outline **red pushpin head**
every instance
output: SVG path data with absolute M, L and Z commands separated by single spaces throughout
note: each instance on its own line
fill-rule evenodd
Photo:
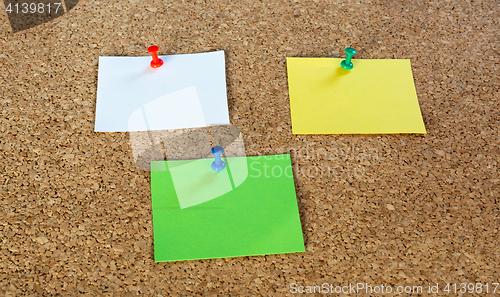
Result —
M 163 61 L 162 60 L 158 58 L 157 51 L 158 53 L 159 47 L 157 46 L 151 46 L 148 48 L 148 52 L 152 54 L 152 58 L 154 59 L 150 62 L 151 67 L 156 68 L 160 67 L 163 65 Z

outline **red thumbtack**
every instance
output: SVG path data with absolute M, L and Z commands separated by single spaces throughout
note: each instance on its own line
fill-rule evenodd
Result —
M 154 59 L 150 62 L 151 67 L 156 68 L 161 67 L 163 64 L 163 60 L 159 59 L 157 53 L 159 49 L 159 47 L 157 46 L 151 46 L 148 48 L 148 52 L 152 54 L 152 58 Z

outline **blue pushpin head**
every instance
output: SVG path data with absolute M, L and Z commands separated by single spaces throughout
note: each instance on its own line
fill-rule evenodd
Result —
M 221 155 L 224 151 L 223 147 L 219 146 L 216 146 L 211 149 L 212 154 L 216 155 L 215 156 L 215 161 L 211 164 L 211 168 L 216 171 L 219 172 L 223 170 L 226 166 L 225 162 L 221 160 Z

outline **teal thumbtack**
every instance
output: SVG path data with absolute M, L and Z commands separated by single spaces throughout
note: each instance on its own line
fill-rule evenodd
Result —
M 341 63 L 341 67 L 347 70 L 351 70 L 353 68 L 353 64 L 351 61 L 352 55 L 353 57 L 356 53 L 355 49 L 349 47 L 345 49 L 345 53 L 347 54 L 346 60 L 343 60 Z

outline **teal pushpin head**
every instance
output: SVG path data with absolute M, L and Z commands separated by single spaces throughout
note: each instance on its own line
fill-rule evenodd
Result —
M 211 168 L 216 171 L 219 172 L 223 170 L 226 166 L 225 162 L 221 160 L 221 155 L 224 151 L 223 147 L 219 146 L 216 146 L 211 149 L 212 154 L 216 155 L 215 156 L 215 161 L 211 164 Z
M 345 49 L 345 52 L 347 55 L 346 59 L 341 62 L 341 67 L 347 70 L 351 70 L 353 68 L 353 64 L 351 61 L 352 55 L 353 57 L 356 53 L 355 49 L 349 47 Z

